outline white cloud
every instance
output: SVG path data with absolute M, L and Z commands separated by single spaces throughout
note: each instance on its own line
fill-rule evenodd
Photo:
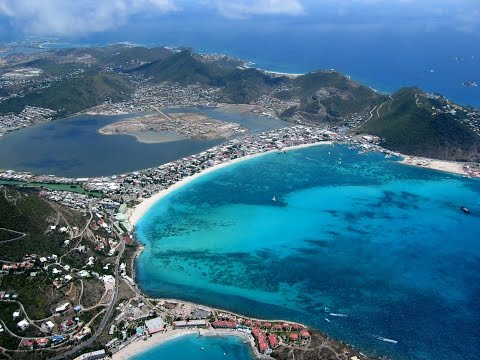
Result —
M 86 35 L 90 33 L 99 32 L 110 30 L 127 23 L 132 16 L 162 13 L 178 10 L 172 0 L 0 0 L 0 14 L 9 18 L 11 26 L 28 35 L 46 35 L 77 36 Z
M 254 15 L 300 15 L 304 13 L 304 8 L 299 0 L 206 0 L 215 6 L 222 15 L 231 18 L 242 18 Z

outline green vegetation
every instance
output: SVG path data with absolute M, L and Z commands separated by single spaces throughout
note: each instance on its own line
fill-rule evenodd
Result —
M 90 73 L 88 74 L 83 74 L 77 78 L 69 79 L 53 84 L 52 86 L 42 90 L 33 92 L 29 92 L 23 97 L 18 97 L 9 99 L 3 102 L 0 111 L 2 113 L 14 112 L 18 113 L 22 111 L 26 105 L 42 107 L 59 111 L 58 117 L 69 115 L 89 108 L 100 104 L 107 100 L 115 102 L 127 99 L 134 90 L 128 78 L 123 75 L 111 73 Z
M 468 161 L 479 161 L 480 139 L 470 128 L 458 121 L 463 117 L 462 113 L 454 115 L 445 111 L 442 107 L 447 105 L 447 101 L 442 99 L 428 98 L 425 93 L 417 88 L 407 88 L 401 90 L 393 95 L 393 100 L 389 100 L 381 107 L 380 117 L 374 116 L 363 127 L 361 131 L 376 135 L 383 139 L 382 145 L 386 148 L 406 154 L 447 160 Z
M 32 320 L 46 318 L 52 314 L 51 309 L 57 306 L 59 302 L 65 300 L 65 292 L 68 291 L 64 288 L 58 289 L 52 285 L 52 280 L 46 273 L 40 273 L 35 277 L 31 277 L 27 274 L 13 274 L 7 275 L 2 278 L 0 283 L 2 288 L 11 291 L 17 292 L 19 296 L 18 300 L 24 307 L 27 313 Z M 18 304 L 12 303 L 18 308 Z
M 385 96 L 379 94 L 367 87 L 354 82 L 345 76 L 336 72 L 330 71 L 316 71 L 295 78 L 292 82 L 296 88 L 296 94 L 301 100 L 301 106 L 299 110 L 305 112 L 315 114 L 324 109 L 327 118 L 336 118 L 354 113 L 362 113 L 372 108 L 376 105 L 384 101 Z
M 17 241 L 4 242 L 0 242 L 0 252 L 2 260 L 13 261 L 20 261 L 27 254 L 54 254 L 61 255 L 64 250 L 62 247 L 63 243 L 66 238 L 64 234 L 48 231 L 48 226 L 56 223 L 60 226 L 76 226 L 81 227 L 85 220 L 72 210 L 55 205 L 55 209 L 59 209 L 58 212 L 46 201 L 39 197 L 37 192 L 32 190 L 20 191 L 11 188 L 3 187 L 0 190 L 0 228 L 4 228 L 21 232 L 27 235 Z M 67 225 L 63 219 L 66 219 Z
M 51 189 L 51 190 L 66 191 L 83 194 L 96 197 L 101 197 L 104 195 L 100 192 L 96 191 L 88 191 L 84 189 L 81 185 L 77 184 L 67 184 L 47 183 L 29 182 L 25 182 L 9 180 L 0 180 L 0 185 L 6 185 L 24 187 Z

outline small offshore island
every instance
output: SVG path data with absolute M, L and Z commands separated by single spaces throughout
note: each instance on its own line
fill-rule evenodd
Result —
M 417 88 L 405 88 L 391 95 L 380 94 L 334 71 L 322 70 L 303 75 L 285 76 L 247 67 L 243 61 L 225 56 L 196 54 L 187 49 L 145 48 L 122 45 L 101 48 L 82 48 L 7 57 L 1 64 L 3 97 L 0 132 L 6 138 L 33 125 L 80 113 L 113 114 L 144 113 L 148 115 L 113 123 L 97 130 L 104 135 L 130 135 L 145 143 L 172 142 L 181 139 L 227 139 L 220 144 L 201 152 L 150 168 L 115 175 L 71 178 L 12 170 L 0 170 L 0 214 L 16 214 L 0 217 L 1 280 L 0 285 L 0 353 L 12 359 L 59 358 L 91 359 L 107 356 L 123 359 L 174 337 L 189 334 L 237 336 L 249 343 L 257 358 L 354 360 L 379 358 L 406 340 L 379 333 L 366 334 L 370 342 L 361 350 L 325 335 L 321 325 L 286 318 L 272 319 L 241 315 L 218 306 L 208 306 L 191 301 L 154 296 L 138 288 L 137 258 L 145 255 L 149 243 L 137 238 L 142 220 L 162 201 L 216 173 L 273 156 L 286 161 L 309 149 L 322 148 L 324 158 L 303 157 L 302 161 L 332 166 L 301 180 L 307 182 L 329 175 L 331 168 L 353 182 L 366 175 L 383 177 L 383 162 L 395 166 L 401 157 L 418 185 L 423 179 L 439 181 L 440 190 L 458 188 L 463 200 L 471 199 L 478 183 L 467 178 L 480 177 L 480 110 L 453 103 L 440 95 L 427 93 Z M 272 131 L 249 133 L 241 125 L 181 111 L 166 113 L 165 109 L 174 107 L 217 106 L 227 103 L 258 113 L 263 117 L 285 121 L 289 125 Z M 358 217 L 376 219 L 375 211 L 367 210 L 358 215 L 349 210 L 324 209 L 321 217 L 337 217 L 360 241 L 345 248 L 352 249 L 363 239 L 369 239 L 369 231 L 355 228 Z M 390 202 L 402 210 L 416 209 L 412 203 L 423 197 L 397 188 L 387 188 L 375 209 L 384 209 Z M 343 330 L 332 321 L 355 318 L 316 303 L 310 312 L 341 339 Z M 471 205 L 452 201 L 446 205 L 434 203 L 431 209 L 442 208 L 444 222 L 467 223 L 469 230 L 476 217 L 463 214 L 460 208 Z M 262 189 L 265 199 L 254 198 L 251 202 L 263 202 L 276 211 L 287 207 L 285 200 L 265 184 Z M 298 253 L 314 255 L 329 248 L 329 241 L 311 237 L 305 242 L 322 250 L 297 248 Z M 334 158 L 327 151 L 330 146 L 349 149 Z M 364 269 L 360 258 L 340 271 Z M 63 64 L 64 73 L 60 76 L 50 72 L 55 64 Z M 306 173 L 292 170 L 284 166 L 285 177 Z M 403 181 L 401 171 L 390 171 L 388 176 Z M 90 88 L 90 92 L 78 97 L 75 88 Z M 462 258 L 457 248 L 448 265 Z M 466 348 L 463 344 L 457 355 L 465 359 Z M 363 324 L 357 317 L 356 329 L 361 334 Z M 355 287 L 351 289 L 368 295 L 368 289 Z M 423 171 L 415 167 L 440 170 L 445 173 Z M 454 247 L 456 241 L 433 245 Z M 415 349 L 407 346 L 404 350 L 410 357 Z M 358 165 L 347 161 L 355 156 L 359 157 Z M 283 193 L 296 191 L 284 184 Z M 66 94 L 67 102 L 56 97 L 59 93 Z M 339 230 L 330 230 L 329 236 L 339 236 Z M 27 64 L 37 64 L 41 72 Z M 300 267 L 302 262 L 286 262 Z M 385 216 L 385 222 L 397 218 Z M 429 360 L 436 353 L 425 354 Z M 468 355 L 477 356 L 474 348 Z M 231 190 L 232 197 L 241 193 Z M 11 187 L 18 184 L 28 189 Z M 344 297 L 353 296 L 349 290 Z

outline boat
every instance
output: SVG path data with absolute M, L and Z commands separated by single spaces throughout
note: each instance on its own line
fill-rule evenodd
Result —
M 470 214 L 471 212 L 468 208 L 464 207 L 459 208 L 466 214 Z
M 328 315 L 336 317 L 347 317 L 347 315 L 345 314 L 335 313 L 331 313 Z
M 272 199 L 273 202 L 276 202 L 277 201 L 275 196 L 273 196 Z
M 203 347 L 201 347 L 201 350 L 205 350 L 205 348 Z
M 394 344 L 397 344 L 398 342 L 398 341 L 391 339 L 386 338 L 378 336 L 375 336 L 376 339 L 386 342 Z
M 330 323 L 331 322 L 328 318 L 324 318 L 326 321 Z

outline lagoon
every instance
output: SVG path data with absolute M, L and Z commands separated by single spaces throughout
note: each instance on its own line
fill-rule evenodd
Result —
M 99 129 L 111 123 L 133 117 L 139 114 L 108 116 L 81 115 L 37 125 L 12 132 L 0 138 L 0 169 L 22 171 L 27 171 L 37 174 L 50 174 L 66 177 L 93 177 L 114 175 L 161 165 L 205 150 L 221 143 L 225 139 L 199 140 L 183 139 L 160 143 L 143 143 L 136 140 L 134 136 L 120 135 L 108 136 L 97 133 Z M 287 124 L 279 120 L 267 119 L 254 114 L 236 114 L 208 108 L 184 108 L 177 111 L 201 113 L 219 120 L 240 122 L 252 132 L 271 130 L 287 126 Z
M 279 318 L 303 322 L 359 347 L 370 354 L 387 355 L 395 359 L 475 359 L 480 349 L 477 339 L 480 321 L 480 311 L 476 298 L 480 291 L 480 245 L 477 240 L 480 223 L 480 182 L 444 173 L 405 166 L 376 154 L 360 155 L 344 146 L 320 146 L 279 154 L 269 154 L 224 168 L 201 177 L 171 193 L 157 203 L 137 224 L 137 236 L 146 248 L 137 261 L 138 283 L 148 294 L 159 297 L 179 298 L 206 304 L 261 318 Z M 468 206 L 472 211 L 471 217 L 462 213 L 459 206 Z M 385 342 L 378 338 L 394 339 L 397 343 Z

